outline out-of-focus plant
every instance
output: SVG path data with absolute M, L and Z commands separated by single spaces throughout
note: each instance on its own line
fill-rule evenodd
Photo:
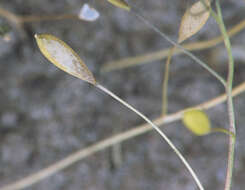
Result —
M 130 3 L 123 0 L 106 0 L 111 4 L 133 14 L 147 25 L 151 29 L 169 42 L 174 47 L 167 50 L 163 56 L 168 56 L 165 69 L 165 75 L 163 83 L 163 94 L 162 119 L 168 118 L 167 109 L 168 102 L 167 95 L 169 73 L 169 69 L 171 61 L 171 57 L 177 53 L 175 52 L 182 52 L 188 56 L 214 76 L 225 88 L 226 94 L 223 98 L 227 98 L 227 110 L 230 129 L 228 130 L 221 128 L 211 128 L 211 122 L 203 110 L 202 106 L 195 107 L 190 109 L 183 110 L 176 114 L 175 118 L 181 119 L 186 127 L 195 135 L 206 135 L 212 132 L 220 132 L 228 134 L 230 136 L 229 141 L 228 166 L 226 178 L 225 190 L 230 190 L 231 188 L 234 159 L 236 132 L 234 111 L 232 97 L 232 87 L 234 72 L 234 62 L 231 50 L 231 46 L 229 37 L 245 27 L 244 22 L 240 28 L 233 31 L 227 32 L 222 16 L 222 12 L 219 0 L 200 0 L 193 4 L 185 13 L 182 19 L 179 29 L 179 38 L 176 42 L 170 38 L 156 26 L 143 16 L 141 9 L 132 5 Z M 83 62 L 73 50 L 66 44 L 62 41 L 51 35 L 36 35 L 38 45 L 43 54 L 53 63 L 58 67 L 72 75 L 77 77 L 93 85 L 106 93 L 133 111 L 141 117 L 152 127 L 156 130 L 175 152 L 186 166 L 198 185 L 199 189 L 205 189 L 185 159 L 175 147 L 164 133 L 150 120 L 140 112 L 124 101 L 107 89 L 99 84 Z M 197 57 L 180 44 L 198 32 L 202 28 L 209 18 L 210 15 L 215 19 L 220 29 L 222 36 L 204 46 L 205 47 L 210 47 L 223 41 L 227 50 L 228 58 L 228 72 L 227 79 L 225 79 L 218 73 Z M 81 19 L 80 15 L 69 14 L 45 16 L 37 16 L 33 15 L 25 16 L 18 16 L 8 12 L 0 8 L 0 14 L 11 21 L 13 23 L 20 26 L 26 22 L 38 22 L 44 20 L 56 20 L 70 18 Z M 94 15 L 96 10 L 90 7 L 89 16 L 93 11 Z M 59 167 L 57 165 L 57 170 L 53 169 L 53 172 L 63 168 L 63 166 Z M 83 16 L 88 13 L 89 12 L 83 12 Z M 101 148 L 106 146 L 102 143 Z M 215 10 L 213 10 L 213 3 L 215 6 Z M 199 46 L 203 47 L 200 42 Z M 37 178 L 42 180 L 42 177 Z M 1 33 L 1 26 L 0 28 L 0 35 Z M 96 14 L 92 17 L 95 18 Z M 5 31 L 3 27 L 3 33 Z M 133 60 L 137 62 L 138 60 Z M 73 159 L 74 161 L 78 159 Z

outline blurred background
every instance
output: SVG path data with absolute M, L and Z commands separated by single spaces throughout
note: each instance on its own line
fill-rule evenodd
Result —
M 67 42 L 83 59 L 98 81 L 144 113 L 152 119 L 159 117 L 161 110 L 162 85 L 165 61 L 163 60 L 105 73 L 101 72 L 103 65 L 110 61 L 151 52 L 172 46 L 156 34 L 133 15 L 121 9 L 114 7 L 105 0 L 84 1 L 80 0 L 0 0 L 0 8 L 8 11 L 17 15 L 38 15 L 77 14 L 84 3 L 88 3 L 100 12 L 100 18 L 92 23 L 74 19 L 25 23 L 23 26 L 19 26 L 0 15 L 1 36 L 0 41 L 0 187 L 10 183 L 50 165 L 76 151 L 98 141 L 127 130 L 144 123 L 140 118 L 97 89 L 86 83 L 69 75 L 58 69 L 48 62 L 40 52 L 33 37 L 35 33 L 50 33 Z M 77 189 L 96 190 L 115 190 L 136 189 L 145 190 L 154 189 L 193 190 L 197 188 L 192 178 L 174 153 L 156 132 L 150 132 L 122 143 L 118 146 L 101 151 L 26 189 L 44 190 Z M 192 134 L 178 121 L 162 128 L 191 164 L 194 169 L 207 189 L 223 189 L 225 180 L 228 142 L 228 137 L 222 134 L 213 134 L 202 137 L 197 137 Z M 170 73 L 169 90 L 169 113 L 175 112 L 184 108 L 201 103 L 224 93 L 223 87 L 215 78 L 185 55 L 173 56 Z M 189 0 L 151 0 L 135 0 L 130 2 L 141 9 L 145 16 L 173 39 L 177 40 L 181 18 L 187 8 L 195 1 Z M 235 113 L 237 121 L 237 138 L 235 168 L 233 184 L 233 190 L 243 190 L 245 185 L 245 132 L 244 128 L 245 118 L 245 95 L 241 94 L 234 99 Z M 221 44 L 210 49 L 194 53 L 225 77 L 227 70 L 227 57 L 225 47 Z M 241 32 L 231 39 L 235 61 L 235 73 L 234 86 L 245 81 L 244 51 L 245 47 L 245 33 Z M 230 28 L 245 18 L 245 2 L 241 0 L 221 0 L 225 25 Z M 206 111 L 215 127 L 228 128 L 228 120 L 225 103 Z M 221 35 L 214 19 L 210 18 L 203 29 L 196 35 L 187 42 L 206 40 Z

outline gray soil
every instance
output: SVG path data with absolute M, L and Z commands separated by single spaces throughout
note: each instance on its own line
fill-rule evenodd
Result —
M 164 67 L 164 60 L 107 73 L 99 72 L 106 62 L 129 56 L 133 56 L 166 48 L 172 46 L 131 14 L 112 6 L 105 0 L 95 0 L 90 3 L 102 14 L 98 21 L 91 23 L 75 20 L 48 21 L 24 24 L 25 39 L 14 25 L 10 31 L 11 41 L 7 42 L 0 40 L 0 187 L 10 183 L 50 165 L 76 151 L 115 134 L 122 132 L 144 123 L 139 117 L 100 91 L 90 85 L 67 74 L 50 64 L 39 51 L 33 37 L 34 33 L 48 33 L 53 34 L 65 41 L 80 55 L 94 74 L 98 81 L 147 115 L 152 119 L 157 118 L 161 112 L 161 91 Z M 154 131 L 124 142 L 119 146 L 121 154 L 114 152 L 112 148 L 105 149 L 28 188 L 38 190 L 59 190 L 63 189 L 76 190 L 82 189 L 87 190 L 154 190 L 158 189 L 181 190 L 193 190 L 197 188 L 191 176 L 177 157 L 165 142 Z M 164 131 L 181 151 L 197 173 L 205 188 L 210 190 L 223 189 L 225 180 L 228 142 L 228 136 L 221 134 L 213 134 L 202 137 L 197 137 L 191 134 L 179 121 L 162 127 Z M 186 107 L 198 104 L 215 97 L 225 91 L 222 85 L 211 75 L 188 57 L 183 55 L 173 57 L 172 61 L 169 88 L 169 113 L 175 112 Z M 141 8 L 145 16 L 173 39 L 177 39 L 179 25 L 183 13 L 194 1 L 186 0 L 182 1 L 176 0 L 167 1 L 155 0 L 138 0 L 131 2 Z M 79 0 L 1 0 L 0 7 L 20 15 L 27 15 L 31 14 L 44 15 L 66 13 L 77 13 L 85 1 Z M 245 96 L 242 94 L 234 99 L 235 113 L 237 121 L 237 136 L 235 167 L 233 186 L 233 190 L 243 190 L 245 185 L 245 130 L 243 129 L 245 121 Z M 219 45 L 211 49 L 194 53 L 223 76 L 227 74 L 227 55 L 223 45 Z M 245 33 L 241 32 L 231 39 L 234 48 L 235 68 L 235 75 L 234 86 L 245 80 L 244 53 Z M 229 28 L 245 18 L 245 4 L 243 0 L 223 0 L 222 5 L 225 23 Z M 207 111 L 214 127 L 229 128 L 226 104 L 222 104 Z M 188 41 L 206 40 L 219 35 L 219 31 L 214 19 L 209 19 L 204 28 Z M 121 163 L 117 162 L 116 156 L 121 157 Z M 1 17 L 0 23 L 7 23 Z

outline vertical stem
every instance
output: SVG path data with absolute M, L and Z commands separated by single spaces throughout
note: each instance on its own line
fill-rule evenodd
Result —
M 165 116 L 167 114 L 168 108 L 168 88 L 169 74 L 171 59 L 174 52 L 176 48 L 175 45 L 174 47 L 170 49 L 167 60 L 165 66 L 164 78 L 162 88 L 162 116 Z
M 169 55 L 166 63 L 165 65 L 165 69 L 164 76 L 162 87 L 162 116 L 164 117 L 166 115 L 168 108 L 168 87 L 169 75 L 170 59 L 171 59 Z
M 216 4 L 217 14 L 216 20 L 220 28 L 222 34 L 224 38 L 224 43 L 227 50 L 229 60 L 228 67 L 228 72 L 226 88 L 227 97 L 227 101 L 229 120 L 230 130 L 234 135 L 235 137 L 236 133 L 235 118 L 234 111 L 232 95 L 232 89 L 234 70 L 234 62 L 231 49 L 231 45 L 228 34 L 227 33 L 226 28 L 223 21 L 219 0 L 216 0 Z M 228 161 L 226 178 L 225 189 L 226 190 L 230 190 L 231 188 L 234 163 L 235 142 L 235 138 L 234 138 L 230 135 L 229 142 Z
M 112 92 L 107 89 L 101 85 L 97 83 L 96 84 L 95 86 L 106 93 L 119 102 L 134 112 L 138 115 L 153 127 L 163 138 L 167 143 L 173 150 L 184 164 L 188 170 L 191 174 L 200 190 L 204 190 L 203 186 L 202 185 L 197 176 L 189 164 L 180 152 L 166 135 L 149 119 L 143 114 L 136 109 L 120 98 Z

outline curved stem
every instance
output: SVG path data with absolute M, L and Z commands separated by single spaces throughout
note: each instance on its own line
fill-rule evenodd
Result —
M 236 138 L 235 134 L 230 131 L 227 130 L 222 128 L 213 128 L 212 127 L 211 132 L 215 132 L 222 133 L 232 136 L 232 138 Z
M 200 190 L 204 190 L 203 186 L 202 185 L 197 176 L 189 164 L 180 152 L 166 135 L 160 130 L 158 126 L 157 126 L 149 119 L 143 114 L 136 109 L 120 98 L 112 92 L 107 89 L 101 85 L 97 83 L 95 86 L 106 93 L 107 94 L 111 96 L 111 97 L 115 99 L 122 104 L 134 112 L 138 115 L 153 127 L 163 138 L 167 143 L 173 150 L 184 164 L 188 170 L 191 174 Z
M 13 23 L 17 25 L 21 22 L 20 21 L 19 17 L 12 13 L 0 7 L 0 15 L 8 20 Z
M 130 139 L 143 134 L 154 129 L 147 124 L 140 125 L 119 134 L 114 135 L 91 145 L 81 149 L 69 155 L 61 160 L 54 163 L 45 168 L 42 169 L 23 178 L 5 186 L 0 188 L 0 190 L 19 190 L 30 186 L 37 183 L 46 178 L 53 175 L 58 172 L 85 158 L 114 145 Z M 208 109 L 220 104 L 224 102 L 227 98 L 227 94 L 222 94 L 222 95 L 198 105 L 188 108 L 187 109 Z M 182 110 L 175 113 L 167 115 L 164 117 L 159 117 L 153 121 L 156 125 L 160 126 L 161 125 L 166 124 L 180 120 L 182 117 L 182 113 L 186 110 Z M 236 96 L 245 91 L 245 81 L 233 89 L 232 96 Z

